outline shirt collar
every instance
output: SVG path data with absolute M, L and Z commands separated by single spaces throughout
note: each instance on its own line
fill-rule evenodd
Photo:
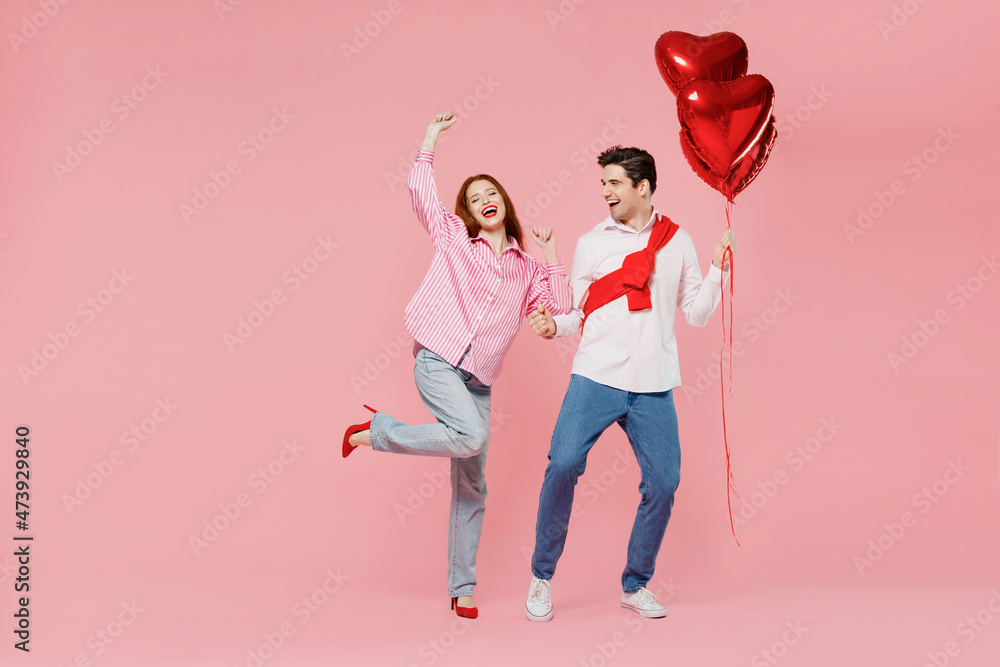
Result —
M 511 236 L 507 236 L 507 239 L 509 246 L 502 251 L 501 255 L 510 248 L 512 248 L 519 254 L 526 257 L 529 256 L 519 245 L 516 240 Z M 470 238 L 470 242 L 480 241 L 488 244 L 488 241 L 482 236 L 481 232 L 475 236 Z
M 632 228 L 614 219 L 609 215 L 603 223 L 603 229 L 618 229 L 618 230 L 630 233 L 639 233 L 649 228 L 656 219 L 659 213 L 654 207 L 649 221 L 637 232 Z

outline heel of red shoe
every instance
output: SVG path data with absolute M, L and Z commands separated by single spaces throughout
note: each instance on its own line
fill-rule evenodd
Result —
M 358 432 L 366 430 L 370 430 L 371 421 L 370 419 L 367 423 L 352 425 L 346 430 L 343 441 L 342 450 L 342 454 L 343 458 L 347 458 L 357 447 L 350 445 L 349 440 L 352 435 Z M 367 405 L 363 406 L 373 413 L 377 413 L 377 410 Z

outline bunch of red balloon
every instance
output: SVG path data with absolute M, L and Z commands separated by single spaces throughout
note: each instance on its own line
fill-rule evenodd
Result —
M 726 197 L 727 224 L 734 198 L 754 180 L 767 160 L 776 138 L 775 120 L 773 114 L 774 89 L 767 79 L 757 74 L 747 75 L 748 55 L 746 44 L 737 34 L 726 32 L 700 37 L 677 31 L 661 34 L 655 45 L 655 58 L 661 75 L 677 99 L 681 148 L 688 162 L 698 176 Z M 725 390 L 722 382 L 722 406 L 723 428 L 727 469 L 727 497 L 732 533 L 736 537 L 729 491 L 734 492 L 725 411 Z M 730 397 L 732 390 L 732 312 L 730 308 L 729 346 L 730 350 Z M 726 344 L 725 298 L 722 299 L 723 350 Z M 733 281 L 730 277 L 730 297 L 732 301 Z M 732 270 L 732 251 L 727 252 Z M 719 367 L 723 367 L 722 350 Z
M 723 32 L 701 37 L 678 31 L 670 31 L 661 35 L 655 46 L 656 63 L 663 78 L 677 98 L 678 117 L 681 125 L 680 140 L 682 150 L 691 167 L 706 183 L 726 196 L 729 203 L 753 181 L 766 162 L 776 137 L 775 120 L 772 115 L 774 90 L 767 78 L 757 74 L 747 75 L 748 53 L 745 42 L 735 33 Z

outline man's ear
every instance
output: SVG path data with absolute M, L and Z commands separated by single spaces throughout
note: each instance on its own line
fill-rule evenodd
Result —
M 643 179 L 638 186 L 639 193 L 641 197 L 645 197 L 649 192 L 650 188 L 650 184 L 648 179 Z

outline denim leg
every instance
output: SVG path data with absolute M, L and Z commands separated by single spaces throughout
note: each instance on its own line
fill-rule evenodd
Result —
M 577 479 L 584 472 L 588 453 L 603 432 L 626 413 L 629 394 L 574 374 L 571 378 L 555 427 L 548 456 L 549 461 L 541 488 L 536 526 L 536 539 L 532 562 L 533 575 L 541 579 L 551 579 L 565 545 Z
M 672 390 L 665 392 L 640 394 L 632 392 L 628 412 L 620 421 L 634 452 L 641 471 L 640 491 L 641 497 L 628 545 L 627 563 L 622 576 L 623 591 L 630 594 L 647 585 L 654 573 L 657 555 L 669 520 L 680 477 L 680 451 L 677 421 Z
M 451 481 L 452 493 L 449 522 L 448 566 L 448 581 L 449 597 L 472 595 L 476 580 L 476 559 L 484 517 L 487 492 L 485 469 L 488 441 L 476 456 L 451 459 Z M 468 389 L 476 405 L 480 420 L 487 430 L 487 439 L 490 420 L 490 404 L 491 390 L 474 379 Z
M 373 415 L 370 433 L 372 448 L 377 451 L 426 456 L 453 457 L 474 457 L 485 449 L 488 438 L 488 419 L 484 421 L 469 386 L 474 384 L 480 393 L 485 390 L 487 403 L 490 389 L 468 372 L 454 367 L 426 348 L 421 348 L 416 355 L 414 369 L 415 382 L 423 402 L 439 423 L 412 426 L 401 422 L 382 412 Z
M 451 474 L 452 496 L 449 521 L 448 576 L 449 598 L 472 594 L 476 581 L 476 558 L 483 524 L 487 486 L 484 472 L 487 450 L 485 448 L 478 456 L 463 458 L 452 458 L 451 463 Z

